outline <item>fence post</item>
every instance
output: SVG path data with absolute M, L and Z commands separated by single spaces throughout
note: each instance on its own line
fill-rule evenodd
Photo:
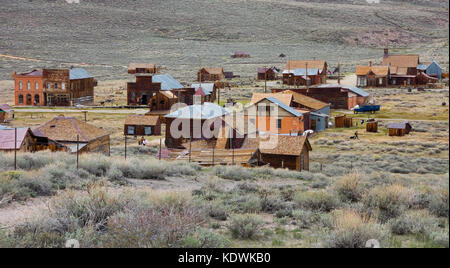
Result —
M 162 150 L 161 152 L 162 148 L 162 139 L 160 138 L 159 153 L 159 160 L 161 160 Z
M 215 152 L 215 148 L 213 146 L 212 151 L 212 166 L 214 166 L 215 158 L 215 154 L 214 156 Z
M 14 170 L 18 169 L 17 168 L 17 128 L 15 128 L 15 138 L 14 153 Z
M 191 161 L 191 154 L 192 148 L 191 143 L 192 139 L 190 139 L 189 142 L 189 164 Z
M 76 163 L 77 171 L 79 168 L 79 135 L 77 135 L 77 150 Z

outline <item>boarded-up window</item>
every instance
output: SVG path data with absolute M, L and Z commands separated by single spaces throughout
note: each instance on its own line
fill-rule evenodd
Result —
M 127 133 L 131 135 L 135 134 L 135 127 L 133 126 L 128 126 Z
M 151 127 L 145 127 L 144 130 L 145 135 L 151 135 L 152 134 Z
M 277 119 L 277 128 L 280 129 L 281 129 L 282 125 L 282 119 Z

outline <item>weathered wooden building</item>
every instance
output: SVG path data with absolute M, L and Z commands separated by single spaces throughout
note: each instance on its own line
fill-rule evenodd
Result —
M 77 104 L 88 105 L 94 103 L 94 88 L 98 82 L 82 68 L 72 68 L 70 69 L 51 69 L 35 70 L 31 72 L 18 74 L 14 72 L 13 77 L 15 81 L 15 105 L 20 106 L 68 106 Z
M 16 130 L 13 128 L 9 128 L 0 126 L 0 151 L 7 152 L 11 152 L 15 150 L 22 152 L 33 152 L 46 150 L 57 151 L 68 151 L 67 147 L 61 144 L 49 139 L 46 137 L 39 137 L 33 134 L 30 128 L 17 128 L 17 137 L 16 134 Z M 16 140 L 17 142 L 15 147 L 14 145 Z
M 408 121 L 404 121 L 406 122 L 398 123 L 392 123 L 387 126 L 389 132 L 389 136 L 403 136 L 409 134 L 412 129 L 412 127 Z
M 261 67 L 257 69 L 257 79 L 260 80 L 276 80 L 277 78 L 278 70 L 274 67 L 269 68 L 267 67 Z
M 196 104 L 184 107 L 164 116 L 166 127 L 166 134 L 165 143 L 168 148 L 183 148 L 183 144 L 190 140 L 212 139 L 216 139 L 219 130 L 222 124 L 222 117 L 231 111 L 212 103 L 206 102 L 202 104 Z
M 286 64 L 285 69 L 282 74 L 283 74 L 283 84 L 290 85 L 297 85 L 295 86 L 306 85 L 325 84 L 327 77 L 327 65 L 326 61 L 318 60 L 289 60 Z
M 155 111 L 168 112 L 173 104 L 180 102 L 189 105 L 193 103 L 193 96 L 196 91 L 192 88 L 186 88 L 170 75 L 166 74 L 162 75 L 155 75 L 151 76 L 147 75 L 136 75 L 136 82 L 127 82 L 127 104 L 133 106 L 149 106 L 151 111 Z
M 204 67 L 198 71 L 197 77 L 197 81 L 200 82 L 213 82 L 223 80 L 225 77 L 224 71 L 222 67 Z
M 194 96 L 199 96 L 200 100 L 201 98 L 201 103 L 208 102 L 213 102 L 216 100 L 217 92 L 217 88 L 215 84 L 216 83 L 202 83 L 200 84 L 192 84 L 191 87 L 195 89 L 195 93 Z
M 419 55 L 415 54 L 406 54 L 402 55 L 390 54 L 388 49 L 384 49 L 384 55 L 382 61 L 382 65 L 389 66 L 390 72 L 389 85 L 396 86 L 404 86 L 415 85 L 417 84 L 416 77 L 418 73 L 418 67 L 420 63 Z
M 7 104 L 0 104 L 0 123 L 5 123 L 13 119 L 14 117 L 14 112 L 12 108 Z
M 439 80 L 442 79 L 442 75 L 443 71 L 442 67 L 435 61 L 431 62 L 427 62 L 419 64 L 418 67 L 419 72 L 422 72 L 431 77 L 433 77 L 439 79 Z
M 78 144 L 78 149 L 80 153 L 86 153 L 90 152 L 97 153 L 109 154 L 110 150 L 110 134 L 102 129 L 72 117 L 57 116 L 53 119 L 41 125 L 33 130 L 33 134 L 38 137 L 42 137 L 50 139 L 66 146 L 70 149 L 71 152 L 77 152 L 77 142 Z
M 378 131 L 378 121 L 374 119 L 369 119 L 371 120 L 367 120 L 366 125 L 366 132 L 368 132 L 377 133 Z
M 358 87 L 387 87 L 389 83 L 390 71 L 388 66 L 372 66 L 372 63 L 370 63 L 369 66 L 357 66 L 356 69 L 357 82 L 356 85 Z
M 242 51 L 235 51 L 233 55 L 231 55 L 231 58 L 250 58 L 250 54 L 246 52 Z
M 266 97 L 254 103 L 247 107 L 244 112 L 247 119 L 252 124 L 254 124 L 259 131 L 264 132 L 280 134 L 302 133 L 309 128 L 309 111 L 300 111 L 289 106 L 286 102 L 275 97 L 271 96 L 272 97 Z M 279 95 L 284 97 L 285 95 Z
M 365 104 L 368 99 L 370 94 L 363 90 L 359 88 L 350 86 L 346 86 L 337 84 L 324 84 L 320 85 L 313 86 L 307 89 L 305 88 L 298 88 L 288 89 L 294 92 L 299 93 L 318 100 L 322 102 L 330 104 L 330 108 L 335 109 L 343 109 L 350 110 L 357 105 Z M 285 91 L 287 89 L 272 89 L 272 93 L 276 93 Z
M 158 115 L 128 115 L 125 120 L 124 129 L 124 135 L 133 136 L 153 136 L 151 135 L 157 136 L 161 135 L 161 121 Z
M 155 64 L 149 63 L 131 63 L 128 67 L 128 73 L 131 74 L 156 74 L 160 72 L 160 67 Z

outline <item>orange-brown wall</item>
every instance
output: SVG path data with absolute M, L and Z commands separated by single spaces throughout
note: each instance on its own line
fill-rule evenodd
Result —
M 44 105 L 43 86 L 43 80 L 42 76 L 14 76 L 15 80 L 15 106 L 36 105 Z M 35 95 L 39 95 L 39 103 L 34 104 Z M 29 93 L 31 96 L 31 103 L 27 103 L 27 96 Z M 19 103 L 19 97 L 21 94 L 23 97 L 23 103 Z M 30 90 L 27 89 L 27 84 L 29 81 L 31 86 Z M 22 81 L 22 90 L 20 90 L 19 81 Z M 38 84 L 38 89 L 35 88 L 36 81 Z
M 257 129 L 264 132 L 268 132 L 280 134 L 285 134 L 303 132 L 305 128 L 303 120 L 303 117 L 278 117 L 278 118 L 266 116 L 257 116 L 255 122 Z M 279 130 L 277 127 L 277 119 L 281 119 L 281 127 Z

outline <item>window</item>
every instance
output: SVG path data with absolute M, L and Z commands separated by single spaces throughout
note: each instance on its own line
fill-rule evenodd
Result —
M 134 133 L 135 135 L 135 127 L 133 126 L 128 126 L 127 130 L 127 134 L 133 135 Z
M 47 82 L 47 89 L 51 89 L 51 83 L 49 82 Z
M 379 85 L 382 85 L 383 83 L 383 79 L 381 78 L 379 78 Z
M 250 123 L 253 124 L 255 124 L 255 119 L 250 119 Z
M 411 83 L 411 79 L 409 77 L 407 80 L 407 84 L 410 85 Z
M 32 100 L 32 96 L 29 94 L 27 94 L 27 101 L 26 99 L 27 103 L 25 104 L 30 105 L 31 105 Z
M 151 135 L 152 134 L 151 127 L 145 127 L 144 130 L 145 135 Z
M 66 84 L 64 83 L 62 83 L 62 90 L 65 90 L 66 88 Z
M 281 129 L 282 125 L 282 119 L 277 119 L 277 128 L 280 129 Z
M 34 97 L 34 105 L 39 105 L 40 103 L 40 98 L 38 94 L 37 93 Z
M 19 104 L 23 104 L 24 100 L 24 99 L 23 95 L 19 95 Z
M 19 81 L 19 89 L 22 90 L 23 89 L 23 85 L 22 81 Z
M 58 83 L 54 83 L 54 89 L 58 89 Z
M 345 103 L 343 100 L 339 100 L 338 102 L 338 106 L 340 106 L 340 107 L 344 106 L 344 102 Z
M 393 85 L 396 85 L 396 79 L 393 79 L 392 82 Z
M 29 80 L 27 83 L 27 90 L 31 90 L 31 84 Z
M 38 90 L 39 88 L 39 83 L 37 82 L 35 82 L 35 90 Z

